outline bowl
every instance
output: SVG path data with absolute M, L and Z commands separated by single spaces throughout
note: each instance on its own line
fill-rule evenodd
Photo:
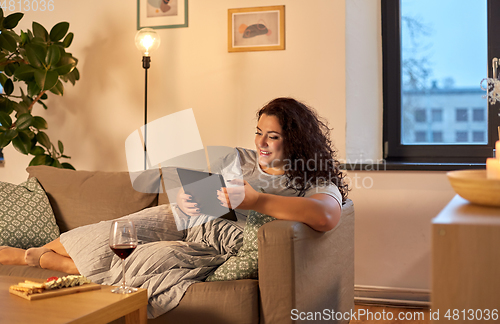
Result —
M 485 206 L 500 207 L 500 179 L 487 179 L 486 174 L 486 170 L 459 170 L 457 171 L 453 171 L 447 172 L 448 178 L 455 192 L 463 198 L 472 203 Z

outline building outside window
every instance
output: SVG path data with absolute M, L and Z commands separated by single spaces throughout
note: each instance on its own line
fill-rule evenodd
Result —
M 491 74 L 491 61 L 493 57 L 500 57 L 500 24 L 487 18 L 500 16 L 500 1 L 488 0 L 466 1 L 439 0 L 382 0 L 382 24 L 384 91 L 384 158 L 390 163 L 418 163 L 423 162 L 474 165 L 483 168 L 486 158 L 492 155 L 494 143 L 498 138 L 496 127 L 500 124 L 500 103 L 488 110 L 488 100 L 483 97 L 487 94 L 480 86 L 481 80 Z

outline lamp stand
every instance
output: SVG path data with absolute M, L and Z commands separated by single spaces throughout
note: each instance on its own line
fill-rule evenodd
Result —
M 145 71 L 145 90 L 144 111 L 144 170 L 147 170 L 147 101 L 148 79 L 148 70 L 150 67 L 151 58 L 148 56 L 143 56 L 142 63 L 143 61 L 143 67 Z

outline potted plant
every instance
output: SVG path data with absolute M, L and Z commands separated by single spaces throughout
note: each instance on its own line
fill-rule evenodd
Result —
M 47 165 L 62 168 L 75 169 L 72 165 L 66 162 L 61 163 L 59 159 L 71 157 L 64 155 L 64 147 L 61 141 L 55 146 L 44 131 L 48 126 L 45 119 L 34 114 L 34 109 L 36 104 L 48 109 L 44 102 L 48 97 L 48 92 L 61 96 L 64 92 L 63 82 L 69 82 L 74 85 L 79 78 L 79 73 L 76 67 L 78 60 L 65 50 L 71 45 L 74 35 L 68 32 L 70 23 L 61 22 L 52 27 L 49 33 L 40 23 L 32 22 L 32 30 L 22 31 L 18 35 L 14 30 L 23 16 L 23 13 L 14 13 L 4 17 L 2 9 L 0 9 L 0 82 L 4 90 L 0 95 L 0 149 L 12 143 L 17 151 L 23 154 L 34 156 L 29 165 Z M 14 93 L 17 84 L 20 93 Z

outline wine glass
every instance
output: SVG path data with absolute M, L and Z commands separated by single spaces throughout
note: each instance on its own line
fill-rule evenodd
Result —
M 138 243 L 136 230 L 132 220 L 116 220 L 112 222 L 109 242 L 110 248 L 116 255 L 122 259 L 123 282 L 121 286 L 112 290 L 113 293 L 126 294 L 137 291 L 137 288 L 127 287 L 125 280 L 125 260 L 136 248 Z

